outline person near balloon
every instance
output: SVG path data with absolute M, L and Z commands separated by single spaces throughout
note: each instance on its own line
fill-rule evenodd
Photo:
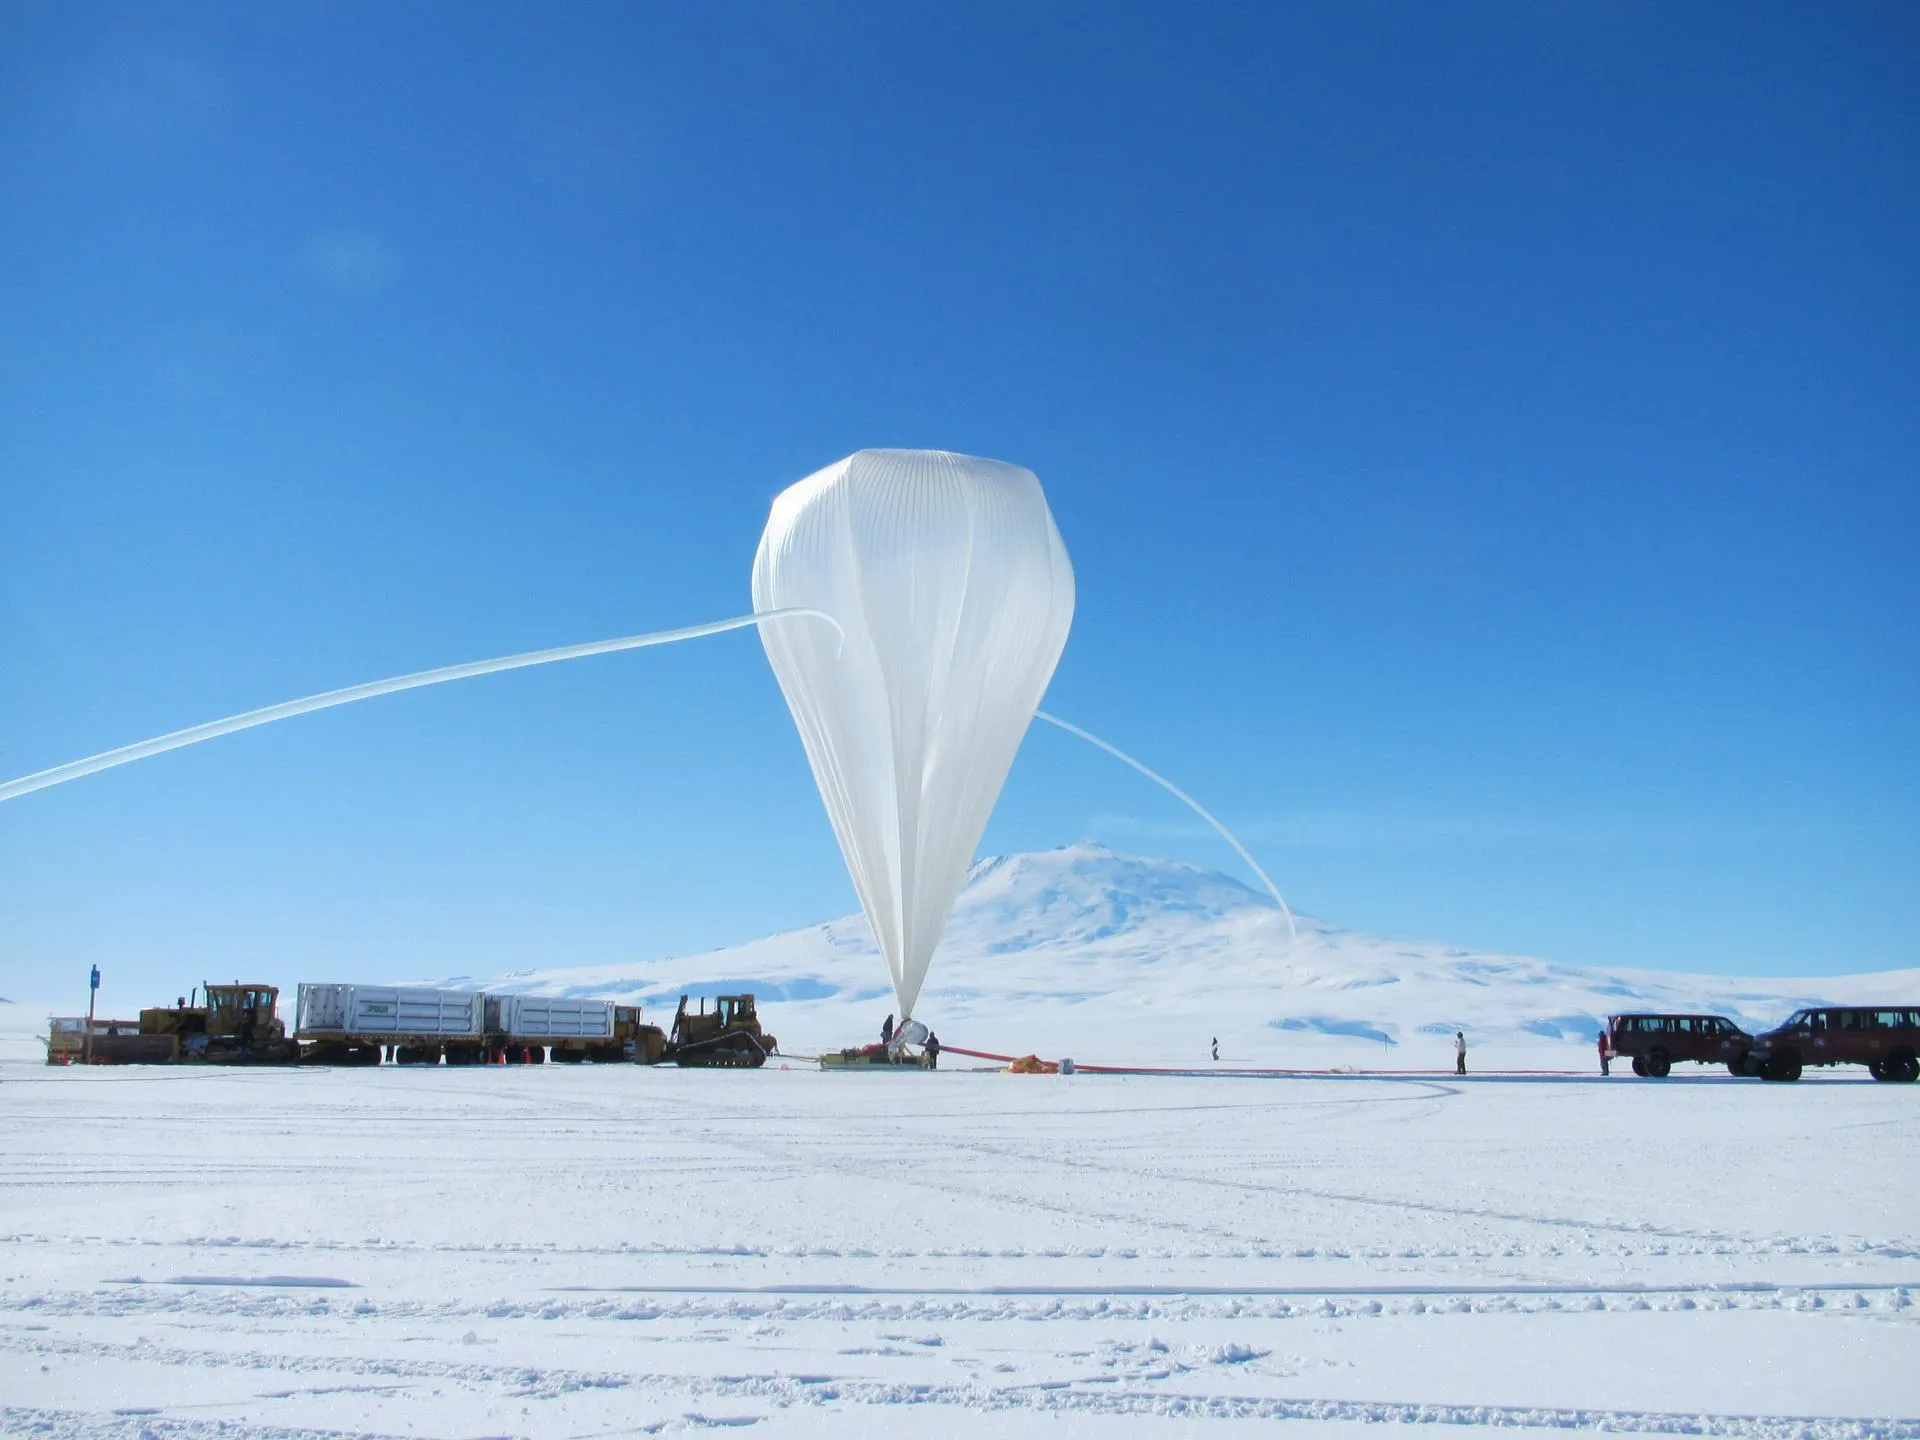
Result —
M 882 1042 L 883 1046 L 891 1044 L 894 1032 L 894 1017 L 890 1012 L 883 1022 L 882 1031 Z
M 904 1017 L 894 1029 L 887 1047 L 888 1058 L 894 1063 L 905 1063 L 913 1058 L 909 1047 L 918 1046 L 924 1048 L 930 1033 L 927 1027 L 920 1022 Z
M 1454 1046 L 1456 1062 L 1456 1075 L 1467 1075 L 1466 1061 L 1467 1047 L 1462 1031 L 1456 1031 Z
M 937 1033 L 929 1032 L 925 1049 L 927 1069 L 936 1069 L 941 1046 Z

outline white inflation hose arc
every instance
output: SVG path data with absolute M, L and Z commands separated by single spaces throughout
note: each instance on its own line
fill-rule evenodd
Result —
M 1035 717 L 1083 739 L 1134 769 L 1181 800 L 1228 842 L 1261 881 L 1278 904 L 1287 922 L 1290 941 L 1297 941 L 1297 931 L 1293 913 L 1275 884 L 1242 843 L 1214 816 L 1190 795 L 1146 765 L 1107 741 L 1072 723 L 1036 709 Z
M 839 622 L 827 612 L 802 606 L 752 613 L 702 625 L 559 647 L 448 666 L 329 691 L 198 725 L 31 774 L 0 785 L 0 802 L 158 754 L 287 718 L 400 691 L 509 670 L 678 642 L 796 617 L 823 619 L 841 633 Z
M 841 625 L 829 612 L 804 606 L 768 610 L 695 626 L 546 649 L 447 666 L 324 692 L 180 730 L 37 772 L 0 785 L 0 802 L 148 757 L 268 723 L 387 694 L 467 678 L 562 661 L 674 643 L 786 619 L 804 617 L 824 620 L 843 636 Z M 1035 717 L 1082 739 L 1118 759 L 1181 800 L 1232 846 L 1272 895 L 1287 920 L 1290 938 L 1298 939 L 1293 913 L 1273 881 L 1233 833 L 1187 792 L 1130 755 L 1095 734 L 1047 712 L 1035 710 Z

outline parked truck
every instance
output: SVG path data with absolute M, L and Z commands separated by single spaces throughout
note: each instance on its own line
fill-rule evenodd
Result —
M 1807 1066 L 1864 1065 L 1875 1080 L 1910 1084 L 1920 1077 L 1920 1008 L 1898 1004 L 1879 1006 L 1811 1007 L 1796 1012 L 1781 1025 L 1761 1035 L 1754 1043 L 1752 1062 L 1763 1080 L 1789 1082 L 1798 1081 Z
M 1736 1077 L 1750 1074 L 1748 1058 L 1755 1039 L 1725 1016 L 1706 1014 L 1656 1014 L 1638 1013 L 1608 1016 L 1607 1047 L 1612 1058 L 1629 1058 L 1635 1075 L 1650 1078 L 1666 1078 L 1674 1063 L 1689 1062 L 1724 1066 Z

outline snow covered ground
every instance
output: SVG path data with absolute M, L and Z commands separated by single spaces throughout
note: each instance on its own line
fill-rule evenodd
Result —
M 1104 1062 L 1196 1064 L 1218 1034 L 1225 1064 L 1449 1070 L 1451 1030 L 1468 1030 L 1475 1071 L 1550 1068 L 1564 1073 L 1273 1078 L 824 1073 L 795 1059 L 754 1073 L 596 1067 L 252 1071 L 45 1068 L 42 1006 L 0 1006 L 0 1430 L 46 1436 L 380 1435 L 593 1437 L 738 1427 L 766 1437 L 882 1434 L 1137 1437 L 1285 1432 L 1305 1437 L 1517 1427 L 1772 1437 L 1920 1437 L 1920 1088 L 1820 1072 L 1792 1087 L 1694 1071 L 1660 1082 L 1592 1075 L 1592 1032 L 1609 1010 L 1705 1008 L 1763 1027 L 1804 1002 L 1920 997 L 1920 970 L 1801 982 L 1600 970 L 1381 939 L 1304 918 L 1295 944 L 1272 903 L 1224 876 L 1078 846 L 981 862 L 958 906 L 920 1011 L 952 1044 Z M 754 990 L 788 1053 L 868 1039 L 893 1001 L 857 917 L 700 956 L 580 968 L 548 957 L 488 986 L 642 999 L 659 1015 L 681 991 Z
M 1029 1077 L 980 1072 L 838 1075 L 803 1067 L 708 1073 L 618 1066 L 352 1071 L 50 1070 L 36 1063 L 19 1014 L 0 1074 L 0 1430 L 46 1436 L 294 1434 L 610 1436 L 739 1427 L 766 1437 L 896 1433 L 1041 1436 L 1322 1435 L 1512 1427 L 1765 1436 L 1920 1436 L 1920 1089 L 1828 1075 L 1785 1087 L 1704 1075 L 1673 1080 Z

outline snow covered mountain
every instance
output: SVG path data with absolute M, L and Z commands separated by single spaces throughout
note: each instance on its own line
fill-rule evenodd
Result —
M 1271 899 L 1224 875 L 1086 844 L 977 861 L 954 911 L 917 1012 L 951 1044 L 1005 1053 L 1067 1054 L 1095 1064 L 1199 1061 L 1217 1035 L 1223 1061 L 1280 1065 L 1348 1064 L 1415 1068 L 1450 1063 L 1453 1031 L 1465 1030 L 1473 1052 L 1490 1064 L 1582 1065 L 1606 1014 L 1635 1009 L 1700 1010 L 1724 1014 L 1755 1031 L 1809 1002 L 1920 1001 L 1920 969 L 1813 980 L 1765 980 L 1579 967 L 1428 943 L 1388 940 L 1299 915 L 1294 938 Z M 515 992 L 617 998 L 670 1014 L 680 993 L 755 992 L 785 1051 L 800 1052 L 875 1038 L 893 995 L 864 917 L 858 914 L 701 955 L 434 981 Z

